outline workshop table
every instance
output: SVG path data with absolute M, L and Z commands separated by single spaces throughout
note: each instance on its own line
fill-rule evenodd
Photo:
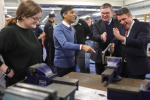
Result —
M 66 77 L 74 79 L 79 79 L 79 86 L 81 86 L 94 89 L 100 90 L 107 91 L 107 87 L 104 87 L 104 84 L 101 83 L 101 75 L 97 75 L 84 73 L 72 72 L 68 74 L 63 77 Z M 127 86 L 140 87 L 140 84 L 146 85 L 149 81 L 147 80 L 134 79 L 128 78 L 122 78 L 122 80 L 118 82 L 113 82 L 110 84 L 115 84 Z

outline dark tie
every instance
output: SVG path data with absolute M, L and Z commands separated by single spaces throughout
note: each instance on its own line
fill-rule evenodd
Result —
M 106 25 L 109 25 L 109 22 L 105 22 Z
M 107 25 L 109 25 L 109 22 L 107 22 Z
M 128 34 L 128 30 L 126 30 L 125 33 L 125 38 Z M 125 53 L 124 60 L 125 62 L 126 60 L 126 55 Z

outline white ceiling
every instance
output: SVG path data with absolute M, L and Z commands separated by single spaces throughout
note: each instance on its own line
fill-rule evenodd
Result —
M 62 7 L 64 2 L 68 2 L 67 6 L 68 5 L 73 5 L 75 9 L 90 9 L 88 10 L 92 9 L 96 9 L 99 10 L 100 6 L 101 5 L 106 2 L 111 3 L 113 6 L 115 11 L 116 10 L 117 10 L 121 8 L 124 3 L 128 4 L 126 5 L 131 5 L 129 4 L 134 3 L 133 1 L 137 2 L 140 1 L 148 1 L 146 0 L 132 0 L 132 2 L 129 0 L 104 0 L 106 1 L 102 0 L 75 0 L 77 2 L 73 2 L 74 0 L 33 0 L 36 2 L 42 7 L 43 11 L 41 17 L 41 24 L 45 24 L 45 23 L 47 20 L 44 22 L 42 22 L 48 14 L 52 12 L 52 8 L 51 10 L 50 7 L 55 8 L 57 7 L 60 8 Z M 75 10 L 77 15 L 81 17 L 82 16 L 86 15 L 91 16 L 91 17 L 93 20 L 100 19 L 100 15 L 98 16 L 92 16 L 92 14 L 97 13 L 101 13 L 98 11 L 85 11 L 85 10 L 83 11 Z M 4 0 L 5 6 L 6 7 L 17 7 L 21 0 Z M 61 11 L 59 10 L 54 10 L 54 12 L 56 16 L 56 21 L 55 21 L 57 24 L 61 22 L 62 20 L 61 16 L 59 12 Z M 13 16 L 11 17 L 15 17 L 15 15 L 16 9 L 14 9 L 10 8 L 12 9 L 7 9 L 7 14 Z M 84 5 L 87 3 L 89 5 Z M 52 3 L 54 4 L 51 4 Z M 78 4 L 75 4 L 76 3 Z

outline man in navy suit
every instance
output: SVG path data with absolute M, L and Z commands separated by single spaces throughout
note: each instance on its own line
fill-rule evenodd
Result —
M 144 22 L 140 22 L 136 19 L 134 20 L 132 19 L 132 15 L 128 9 L 126 8 L 122 8 L 117 12 L 118 20 L 122 26 L 118 29 L 117 28 L 113 28 L 113 33 L 115 37 L 114 41 L 113 39 L 113 44 L 111 48 L 114 50 L 114 46 L 115 47 L 119 46 L 120 43 L 121 47 L 121 56 L 123 60 L 122 61 L 122 65 L 121 63 L 122 69 L 121 75 L 122 77 L 140 79 L 144 79 L 146 74 L 148 73 L 149 69 L 149 60 L 147 56 L 147 46 L 150 33 L 150 27 L 148 23 Z

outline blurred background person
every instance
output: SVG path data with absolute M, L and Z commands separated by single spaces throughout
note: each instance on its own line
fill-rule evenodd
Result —
M 75 21 L 75 22 L 71 24 L 74 28 L 76 32 L 76 36 L 77 44 L 85 44 L 85 41 L 86 35 L 87 37 L 90 33 L 90 29 L 87 24 L 84 20 L 78 18 L 80 17 L 76 16 Z M 78 50 L 77 52 L 76 50 L 75 57 L 75 58 L 76 65 L 77 63 L 80 69 L 80 72 L 84 73 L 88 72 L 87 71 L 85 67 L 85 54 L 84 50 Z
M 94 46 L 95 42 L 93 40 L 93 25 L 91 20 L 90 17 L 86 17 L 85 20 L 87 23 L 90 29 L 90 33 L 86 38 L 85 45 L 87 45 L 93 48 L 94 50 Z M 89 72 L 90 74 L 90 59 L 91 53 L 85 53 L 85 66 L 88 74 Z
M 44 31 L 43 33 L 43 30 L 38 26 L 40 26 L 40 22 L 38 21 L 37 20 L 36 27 L 37 28 L 33 28 L 33 30 L 37 38 L 41 45 L 42 55 L 42 59 L 44 63 L 43 56 L 43 49 L 42 38 L 46 35 Z
M 6 14 L 5 15 L 5 23 L 6 25 L 9 20 L 11 18 Z
M 117 12 L 119 11 L 114 11 L 113 15 L 113 19 L 117 19 Z
M 54 27 L 53 29 L 55 19 L 55 15 L 53 14 L 49 14 L 49 19 L 45 25 L 44 27 L 44 31 L 46 35 L 45 37 L 44 44 L 46 49 L 47 57 L 46 56 L 45 63 L 49 66 L 50 66 L 51 69 L 54 73 L 54 58 L 55 50 L 53 37 L 53 33 Z

